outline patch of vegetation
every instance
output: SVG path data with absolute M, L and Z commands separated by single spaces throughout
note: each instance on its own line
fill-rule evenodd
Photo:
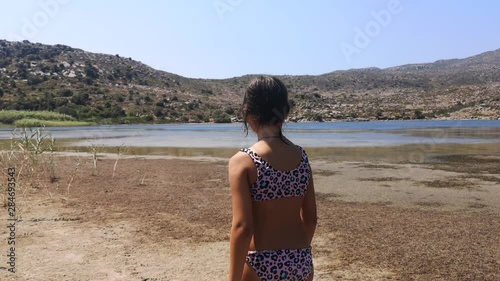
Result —
M 369 163 L 371 164 L 364 164 L 358 165 L 358 167 L 372 169 L 399 169 L 399 167 L 392 165 L 377 164 L 373 164 Z
M 425 116 L 422 111 L 417 109 L 417 110 L 414 111 L 414 119 L 425 119 Z
M 314 171 L 315 176 L 316 175 L 325 176 L 330 176 L 338 174 L 338 172 L 334 171 L 326 170 L 322 170 L 318 169 Z
M 229 115 L 221 110 L 216 110 L 212 113 L 213 121 L 216 123 L 231 123 L 231 120 Z
M 475 179 L 479 179 L 479 180 L 492 182 L 499 183 L 500 185 L 500 178 L 498 177 L 484 175 L 478 174 L 468 174 L 463 176 L 460 178 L 467 179 L 473 178 Z
M 15 121 L 13 125 L 16 127 L 53 127 L 60 126 L 58 127 L 67 126 L 87 126 L 94 125 L 94 123 L 87 122 L 81 121 L 53 121 L 49 120 L 29 119 L 22 119 Z
M 304 116 L 306 120 L 319 122 L 323 122 L 324 121 L 322 115 L 318 113 L 306 113 Z
M 27 111 L 5 110 L 0 110 L 0 123 L 9 124 L 13 124 L 17 121 L 25 119 L 26 120 L 54 121 L 76 121 L 74 117 L 56 112 L 44 111 Z
M 467 206 L 470 208 L 477 209 L 482 209 L 488 206 L 485 204 L 474 202 L 475 203 L 471 203 Z
M 471 174 L 482 174 L 487 173 L 492 174 L 496 174 L 500 175 L 500 157 L 494 157 L 490 158 L 480 157 L 472 155 L 448 155 L 446 156 L 438 156 L 431 159 L 435 163 L 432 163 L 434 169 L 438 169 L 448 171 Z
M 441 179 L 437 180 L 427 181 L 420 181 L 419 183 L 432 188 L 439 188 L 460 189 L 472 189 L 476 186 L 474 184 L 464 180 L 457 180 L 453 178 L 453 179 L 445 180 L 441 180 Z
M 420 202 L 416 202 L 415 205 L 419 206 L 426 207 L 436 208 L 444 206 L 444 204 L 439 202 L 422 201 L 418 201 Z
M 367 181 L 384 182 L 400 181 L 405 180 L 410 180 L 409 178 L 405 178 L 387 177 L 372 177 L 368 178 L 359 178 L 356 180 L 361 181 Z
M 327 201 L 328 200 L 334 200 L 340 197 L 342 197 L 343 196 L 335 193 L 330 193 L 316 192 L 316 196 L 318 200 L 322 201 L 323 200 Z

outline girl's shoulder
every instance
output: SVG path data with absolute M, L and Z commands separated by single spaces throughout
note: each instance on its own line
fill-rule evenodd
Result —
M 242 169 L 255 166 L 251 158 L 249 158 L 247 153 L 242 149 L 236 153 L 229 159 L 229 163 L 228 164 L 230 169 L 233 168 L 242 168 Z

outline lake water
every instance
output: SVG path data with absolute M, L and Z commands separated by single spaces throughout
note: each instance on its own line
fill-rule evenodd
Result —
M 294 142 L 303 146 L 312 147 L 388 146 L 393 145 L 431 143 L 467 143 L 500 142 L 500 121 L 494 120 L 462 120 L 458 121 L 428 120 L 417 120 L 415 121 L 383 121 L 361 122 L 290 123 L 285 125 L 284 134 Z M 188 147 L 211 148 L 233 147 L 237 148 L 249 146 L 256 141 L 256 136 L 251 133 L 245 138 L 241 122 L 230 124 L 173 124 L 151 125 L 121 125 L 78 127 L 61 127 L 44 129 L 57 139 L 75 139 L 73 145 L 78 146 L 100 145 L 106 146 L 159 147 Z M 12 129 L 6 128 L 0 128 L 0 139 L 8 139 L 12 137 Z

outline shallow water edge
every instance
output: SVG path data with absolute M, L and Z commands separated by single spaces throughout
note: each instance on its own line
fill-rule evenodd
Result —
M 309 147 L 305 146 L 309 158 L 332 161 L 376 161 L 398 163 L 421 163 L 430 161 L 434 158 L 439 156 L 456 155 L 496 155 L 500 156 L 500 142 L 493 143 L 452 144 L 418 144 L 387 146 L 355 147 Z M 99 153 L 120 153 L 126 155 L 147 155 L 183 157 L 205 157 L 228 158 L 237 153 L 239 148 L 197 148 L 175 147 L 111 147 L 103 146 L 97 148 Z M 69 146 L 62 146 L 57 151 L 86 152 L 92 152 L 93 147 Z

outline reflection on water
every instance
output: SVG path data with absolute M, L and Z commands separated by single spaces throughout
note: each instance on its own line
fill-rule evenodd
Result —
M 490 142 L 500 142 L 500 121 L 492 120 L 470 120 L 466 121 L 403 121 L 357 122 L 294 123 L 286 124 L 285 135 L 298 144 L 310 147 L 339 147 L 362 146 L 387 146 L 411 144 L 469 143 Z M 125 125 L 81 127 L 47 128 L 55 139 L 61 139 L 74 140 L 73 146 L 89 146 L 93 145 L 106 146 L 165 147 L 241 148 L 250 146 L 255 140 L 255 135 L 251 134 L 245 138 L 243 133 L 241 124 L 169 124 L 165 125 Z M 1 128 L 0 133 L 0 139 L 7 139 L 11 137 L 11 129 Z
M 387 131 L 396 134 L 403 134 L 411 136 L 438 139 L 458 138 L 463 139 L 485 139 L 500 140 L 500 128 L 494 127 L 460 127 L 458 128 L 424 128 L 404 129 L 400 129 Z
M 285 135 L 298 144 L 307 148 L 311 157 L 322 157 L 340 159 L 371 159 L 400 157 L 417 160 L 432 153 L 477 153 L 484 148 L 487 153 L 497 153 L 500 146 L 500 121 L 490 120 L 471 120 L 467 121 L 391 121 L 369 122 L 292 123 L 286 125 Z M 250 146 L 257 140 L 251 132 L 248 137 L 244 136 L 241 124 L 169 124 L 167 125 L 126 125 L 83 127 L 46 128 L 57 141 L 60 150 L 89 151 L 91 146 L 98 146 L 101 152 L 117 152 L 116 147 L 122 146 L 127 148 L 127 154 L 144 155 L 203 156 L 228 157 L 234 154 L 237 149 Z M 0 149 L 9 149 L 12 129 L 0 127 Z

